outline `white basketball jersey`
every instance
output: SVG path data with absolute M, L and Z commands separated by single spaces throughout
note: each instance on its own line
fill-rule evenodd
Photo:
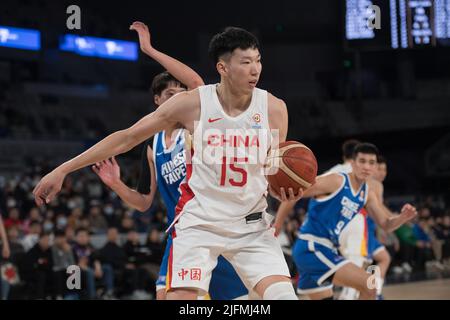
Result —
M 345 173 L 347 174 L 352 172 L 352 167 L 350 163 L 348 161 L 347 163 L 339 164 L 336 165 L 331 168 L 322 174 L 322 175 L 326 175 L 334 173 Z
M 271 142 L 271 138 L 268 117 L 268 96 L 267 91 L 254 88 L 251 102 L 247 110 L 235 117 L 228 116 L 223 109 L 216 92 L 217 85 L 207 85 L 199 87 L 201 106 L 201 114 L 200 119 L 195 128 L 191 143 L 191 164 L 188 163 L 186 180 L 180 187 L 182 193 L 177 209 L 177 214 L 182 216 L 177 227 L 182 228 L 195 225 L 215 225 L 225 227 L 244 218 L 251 213 L 264 212 L 267 206 L 266 196 L 268 184 L 263 172 L 263 168 Z

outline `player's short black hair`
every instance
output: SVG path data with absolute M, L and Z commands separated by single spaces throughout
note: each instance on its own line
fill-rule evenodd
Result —
M 379 154 L 377 157 L 377 160 L 378 164 L 386 164 L 386 159 L 383 155 Z
M 352 158 L 355 159 L 356 159 L 358 153 L 367 154 L 372 154 L 376 156 L 378 158 L 379 153 L 378 149 L 374 144 L 368 143 L 360 143 L 354 148 Z
M 161 73 L 154 77 L 151 86 L 151 91 L 153 95 L 161 95 L 162 91 L 164 91 L 168 87 L 170 83 L 173 83 L 178 86 L 187 89 L 186 85 L 182 83 L 169 73 L 166 71 Z
M 244 50 L 251 48 L 252 49 L 259 49 L 259 42 L 257 38 L 251 33 L 244 29 L 237 27 L 227 27 L 221 32 L 215 35 L 212 39 L 209 44 L 209 54 L 214 63 L 217 63 L 222 56 L 226 54 L 231 54 L 234 50 L 238 48 Z
M 359 140 L 354 139 L 350 139 L 345 141 L 344 142 L 342 145 L 342 153 L 344 160 L 347 160 L 352 159 L 353 155 L 353 152 L 356 146 L 361 143 Z

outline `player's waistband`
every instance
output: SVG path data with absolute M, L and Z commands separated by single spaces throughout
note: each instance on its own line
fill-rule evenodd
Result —
M 297 237 L 302 240 L 308 241 L 312 241 L 319 244 L 329 248 L 331 249 L 335 249 L 336 248 L 334 244 L 328 239 L 315 236 L 311 234 L 298 234 Z
M 250 214 L 245 217 L 245 220 L 247 224 L 256 222 L 262 219 L 262 212 L 258 212 Z

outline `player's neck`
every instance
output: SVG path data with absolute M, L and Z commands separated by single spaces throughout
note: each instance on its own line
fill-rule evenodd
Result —
M 172 144 L 175 143 L 175 134 L 176 134 L 178 129 L 176 128 L 170 128 L 172 129 L 165 130 L 164 135 L 166 148 L 171 148 Z
M 359 190 L 361 186 L 364 182 L 363 180 L 358 179 L 354 173 L 350 173 L 349 176 L 350 183 L 353 189 L 355 190 Z
M 243 94 L 242 91 L 235 88 L 224 81 L 222 81 L 217 87 L 217 93 L 218 97 L 223 109 L 228 115 L 232 116 L 236 116 L 241 113 L 245 111 L 250 105 L 252 98 L 252 93 L 247 94 Z

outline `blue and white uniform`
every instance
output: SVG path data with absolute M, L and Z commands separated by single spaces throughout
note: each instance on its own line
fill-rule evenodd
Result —
M 367 254 L 368 254 L 367 258 L 371 260 L 373 260 L 373 256 L 375 255 L 382 250 L 386 248 L 381 244 L 377 238 L 376 233 L 376 225 L 372 218 L 371 217 L 367 215 L 366 219 L 367 223 Z
M 167 209 L 167 226 L 171 225 L 175 216 L 175 209 L 178 203 L 180 195 L 179 185 L 184 179 L 187 173 L 186 164 L 185 138 L 183 129 L 179 131 L 171 148 L 167 148 L 165 144 L 165 131 L 155 134 L 153 141 L 153 157 L 155 168 L 158 189 L 163 199 Z M 213 272 L 209 290 L 209 294 L 212 299 L 216 299 L 231 300 L 248 294 L 248 291 L 231 265 L 225 258 L 219 257 L 217 265 Z M 156 289 L 166 288 L 166 281 L 168 266 L 168 262 L 172 245 L 172 233 L 169 233 L 166 247 L 161 265 L 158 279 L 156 283 Z
M 300 228 L 298 238 L 293 249 L 293 257 L 299 273 L 298 293 L 305 294 L 322 291 L 332 287 L 332 275 L 341 267 L 350 261 L 341 256 L 338 252 L 340 244 L 340 236 L 342 232 L 350 222 L 366 204 L 368 195 L 368 187 L 366 183 L 362 184 L 359 190 L 354 192 L 351 186 L 350 179 L 348 174 L 340 173 L 343 178 L 341 186 L 332 194 L 326 197 L 310 200 L 306 220 Z

